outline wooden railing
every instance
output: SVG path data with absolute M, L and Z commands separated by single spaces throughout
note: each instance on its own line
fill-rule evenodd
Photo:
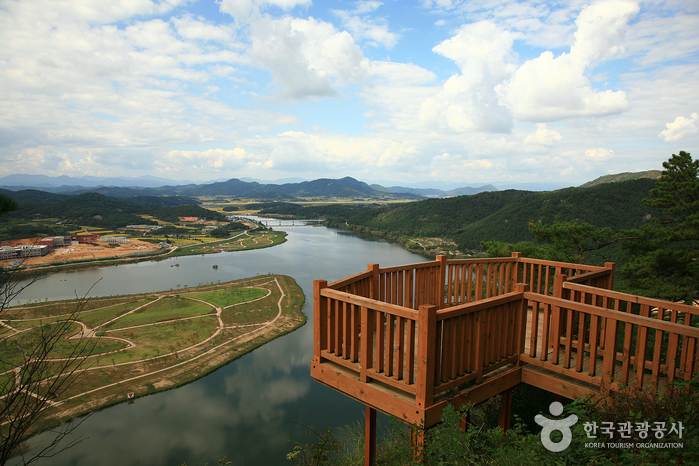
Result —
M 423 304 L 416 310 L 332 289 L 320 280 L 315 285 L 315 303 L 314 330 L 315 339 L 314 362 L 330 361 L 353 373 L 363 382 L 380 382 L 415 398 L 415 406 L 425 409 L 432 405 L 436 396 L 471 381 L 480 383 L 485 375 L 507 364 L 516 363 L 524 347 L 524 333 L 515 329 L 524 329 L 522 322 L 526 322 L 526 304 L 523 299 L 525 286 L 520 284 L 517 291 L 441 310 L 435 305 Z
M 524 293 L 533 305 L 530 325 L 529 352 L 521 356 L 521 360 L 601 387 L 603 395 L 630 386 L 657 391 L 676 378 L 690 379 L 699 370 L 699 329 L 694 326 L 699 318 L 697 309 L 681 304 L 647 298 L 567 282 L 563 288 L 569 291 L 568 300 L 534 293 Z
M 531 292 L 552 296 L 556 295 L 554 288 L 554 279 L 556 275 L 563 275 L 567 277 L 568 281 L 585 284 L 607 289 L 613 289 L 614 269 L 614 263 L 606 263 L 604 267 L 592 266 L 519 257 L 519 271 L 516 276 L 516 282 L 528 284 Z
M 527 283 L 532 291 L 554 296 L 554 276 L 567 275 L 569 281 L 610 289 L 613 283 L 614 267 L 610 262 L 600 267 L 523 258 L 516 252 L 512 257 L 447 260 L 445 256 L 438 256 L 435 261 L 382 268 L 377 264 L 370 264 L 366 271 L 329 284 L 328 288 L 353 294 L 412 309 L 417 309 L 424 304 L 438 305 L 440 309 L 503 295 L 514 291 L 517 283 Z
M 552 380 L 550 374 L 563 374 L 584 384 L 570 390 L 551 391 L 565 396 L 596 393 L 606 395 L 630 386 L 657 391 L 676 378 L 690 379 L 699 369 L 699 311 L 693 307 L 611 291 L 615 266 L 595 267 L 522 258 L 516 254 L 509 258 L 453 260 L 440 257 L 435 261 L 383 268 L 371 263 L 366 271 L 329 284 L 321 280 L 314 282 L 314 358 L 312 366 L 314 377 L 372 406 L 401 405 L 390 413 L 412 421 L 419 419 L 437 422 L 440 406 L 470 383 L 480 400 L 526 379 L 548 387 L 561 384 Z M 537 367 L 548 372 L 533 374 Z

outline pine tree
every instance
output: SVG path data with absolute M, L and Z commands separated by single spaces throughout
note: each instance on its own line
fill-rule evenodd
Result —
M 645 205 L 661 209 L 662 214 L 641 229 L 641 239 L 629 242 L 624 246 L 630 251 L 630 258 L 623 270 L 635 292 L 673 300 L 682 300 L 690 304 L 699 297 L 699 160 L 693 161 L 689 153 L 680 150 L 679 156 L 674 154 L 669 160 L 663 163 L 664 170 L 654 189 L 649 192 L 650 198 L 643 199 Z

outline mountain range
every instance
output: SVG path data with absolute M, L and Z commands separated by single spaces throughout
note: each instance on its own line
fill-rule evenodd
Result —
M 107 196 L 124 198 L 141 197 L 179 196 L 188 198 L 220 196 L 292 201 L 298 198 L 357 198 L 378 200 L 401 199 L 444 198 L 498 191 L 493 185 L 488 184 L 478 187 L 463 186 L 455 189 L 442 190 L 437 188 L 397 186 L 386 187 L 376 184 L 371 185 L 350 177 L 335 179 L 324 178 L 311 181 L 269 182 L 261 182 L 248 179 L 232 179 L 199 184 L 181 182 L 150 176 L 145 176 L 134 178 L 102 178 L 89 176 L 73 178 L 67 176 L 51 177 L 40 175 L 10 175 L 0 178 L 0 188 L 10 191 L 39 190 L 46 193 L 77 195 L 89 192 L 96 192 Z M 644 172 L 607 175 L 580 186 L 589 187 L 601 184 L 643 178 L 657 179 L 660 175 L 660 171 L 652 170 Z
M 371 185 L 353 178 L 331 179 L 324 178 L 311 181 L 292 182 L 279 184 L 233 179 L 202 184 L 161 184 L 169 180 L 152 177 L 144 177 L 128 179 L 84 177 L 80 178 L 60 177 L 53 178 L 40 175 L 10 175 L 0 179 L 0 187 L 9 191 L 19 192 L 27 190 L 38 190 L 48 193 L 72 195 L 94 192 L 112 197 L 129 198 L 137 196 L 177 196 L 192 197 L 207 196 L 252 197 L 273 200 L 293 200 L 297 198 L 329 198 L 416 199 L 426 197 L 447 197 L 498 190 L 490 185 L 479 187 L 462 187 L 455 190 L 445 191 L 437 189 L 420 189 L 396 186 L 387 188 L 377 185 Z M 82 186 L 75 183 L 85 183 Z

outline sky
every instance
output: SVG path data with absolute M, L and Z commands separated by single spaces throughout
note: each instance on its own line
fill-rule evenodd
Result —
M 29 174 L 114 177 L 152 176 L 197 182 L 242 178 L 263 180 L 353 177 L 362 181 L 401 185 L 452 183 L 475 186 L 489 183 L 506 187 L 528 182 L 576 186 L 605 174 L 662 169 L 662 162 L 681 149 L 699 157 L 699 0 L 518 1 L 514 0 L 331 1 L 287 0 L 0 0 L 0 175 Z

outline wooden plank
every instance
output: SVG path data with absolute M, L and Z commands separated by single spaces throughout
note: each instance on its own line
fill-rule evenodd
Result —
M 468 298 L 463 302 L 469 302 L 473 301 L 474 298 L 473 293 L 473 264 L 468 264 L 468 270 L 467 275 L 468 275 L 466 283 L 467 288 L 466 292 L 468 296 Z
M 699 308 L 680 303 L 676 303 L 659 299 L 644 297 L 616 291 L 568 282 L 565 282 L 564 288 L 573 290 L 584 291 L 596 295 L 643 305 L 647 305 L 651 307 L 662 307 L 666 309 L 673 309 L 681 312 L 685 312 L 694 315 L 699 315 Z
M 321 290 L 327 286 L 327 281 L 323 280 L 315 280 L 313 283 L 313 293 L 314 299 L 313 303 L 314 309 L 314 362 L 319 363 L 321 362 L 321 350 L 327 349 L 326 336 L 324 333 L 324 327 L 327 317 L 327 299 L 321 296 Z
M 483 264 L 478 264 L 476 271 L 475 294 L 475 298 L 477 302 L 483 299 L 483 283 L 484 275 Z
M 597 361 L 598 350 L 599 322 L 599 317 L 594 315 L 590 317 L 590 361 Z M 589 376 L 596 376 L 596 364 L 591 363 L 589 367 Z
M 579 313 L 578 330 L 576 352 L 577 350 L 576 366 L 575 368 L 577 372 L 582 372 L 583 357 L 585 345 L 586 315 L 585 313 Z
M 368 298 L 352 295 L 351 294 L 326 288 L 321 291 L 321 295 L 326 297 L 360 306 L 366 306 L 383 312 L 402 317 L 416 319 L 416 312 L 412 309 Z
M 407 323 L 406 333 L 407 349 L 407 358 L 406 362 L 407 366 L 406 382 L 409 384 L 415 383 L 415 365 L 416 361 L 415 348 L 415 342 L 416 334 L 415 330 L 416 322 L 412 320 L 408 320 Z
M 663 336 L 663 332 L 660 330 L 656 330 L 655 335 L 655 341 L 653 353 L 653 359 L 652 361 L 653 365 L 651 373 L 651 383 L 653 392 L 657 390 L 660 373 L 661 353 Z M 664 320 L 665 309 L 661 308 L 657 308 L 657 318 L 660 320 Z
M 373 366 L 373 342 L 371 341 L 373 332 L 372 320 L 373 312 L 363 305 L 360 309 L 361 315 L 361 342 L 362 340 L 360 359 L 360 379 L 363 383 L 368 381 L 367 370 Z
M 319 382 L 359 401 L 364 404 L 370 405 L 382 412 L 396 417 L 405 423 L 419 423 L 424 417 L 424 410 L 415 406 L 411 398 L 399 396 L 371 383 L 363 383 L 358 378 L 354 378 L 337 368 L 329 364 L 315 364 L 311 363 L 311 376 Z
M 599 393 L 586 386 L 577 384 L 569 381 L 564 381 L 554 376 L 535 371 L 525 366 L 522 369 L 522 382 L 532 386 L 537 387 L 555 394 L 571 399 L 577 399 L 582 397 L 599 395 Z
M 458 408 L 467 403 L 471 403 L 476 404 L 480 403 L 521 383 L 522 373 L 522 368 L 514 368 L 504 373 L 490 378 L 483 383 L 470 389 L 464 393 L 463 392 L 452 398 L 435 404 L 427 409 L 424 416 L 426 427 L 430 427 L 441 421 L 441 416 L 448 403 Z
M 392 315 L 387 315 L 387 321 L 386 328 L 387 332 L 386 351 L 386 355 L 387 359 L 386 363 L 385 370 L 386 375 L 390 377 L 394 374 L 394 357 L 395 335 L 396 326 L 395 323 L 395 319 Z
M 404 375 L 405 343 L 405 324 L 406 320 L 400 317 L 397 317 L 397 340 L 396 338 L 397 368 L 395 374 L 395 379 L 404 379 Z
M 573 322 L 575 319 L 577 312 L 572 309 L 567 310 L 566 331 L 565 353 L 564 354 L 563 366 L 566 368 L 570 368 L 572 350 L 573 342 Z
M 541 342 L 541 346 L 542 350 L 540 356 L 541 361 L 547 360 L 548 356 L 548 351 L 550 340 L 550 327 L 551 309 L 551 305 L 545 304 L 542 318 L 543 320 Z
M 667 374 L 668 382 L 671 382 L 675 379 L 678 350 L 679 336 L 673 333 L 671 333 L 669 337 L 666 360 L 667 364 Z M 671 319 L 670 321 L 674 323 L 677 322 L 678 312 L 673 310 L 671 314 Z
M 368 404 L 365 408 L 365 453 L 364 466 L 374 466 L 376 458 L 376 410 L 371 407 Z
M 351 357 L 353 361 L 358 361 L 359 357 L 360 346 L 361 320 L 361 308 L 358 306 L 352 305 L 352 355 Z
M 536 356 L 537 348 L 538 333 L 539 317 L 539 309 L 540 303 L 530 298 L 532 302 L 532 315 L 530 331 L 530 337 L 529 356 L 534 357 Z
M 538 299 L 540 302 L 544 302 L 570 309 L 617 320 L 619 322 L 627 322 L 633 324 L 689 336 L 692 338 L 699 338 L 699 328 L 658 320 L 653 318 L 630 314 L 616 312 L 594 306 L 576 302 L 527 292 L 524 295 L 525 299 L 532 300 Z
M 607 320 L 607 329 L 605 346 L 603 364 L 603 383 L 601 387 L 601 392 L 604 396 L 610 393 L 613 375 L 615 367 L 617 331 L 617 320 L 609 318 Z
M 419 309 L 418 325 L 417 329 L 418 335 L 418 353 L 416 383 L 416 407 L 423 409 L 427 408 L 433 404 L 434 386 L 434 372 L 436 351 L 434 343 L 436 340 L 436 312 L 439 307 L 432 305 L 421 305 Z
M 358 273 L 346 278 L 333 282 L 327 285 L 327 287 L 336 290 L 343 288 L 357 282 L 371 277 L 372 273 L 368 270 L 363 272 Z
M 487 313 L 483 310 L 475 314 L 476 329 L 476 340 L 475 345 L 476 351 L 475 358 L 476 365 L 475 370 L 477 374 L 476 383 L 480 384 L 483 380 L 486 355 L 487 347 L 486 349 L 487 339 Z
M 634 367 L 636 374 L 637 387 L 642 389 L 644 376 L 647 345 L 648 326 L 643 325 L 639 325 L 636 343 L 636 361 Z M 649 317 L 650 311 L 650 305 L 641 305 L 640 315 L 644 317 Z
M 439 320 L 446 319 L 491 308 L 497 305 L 504 304 L 510 302 L 522 300 L 522 293 L 517 291 L 500 296 L 497 296 L 459 305 L 446 309 L 439 310 L 437 314 L 437 319 Z

